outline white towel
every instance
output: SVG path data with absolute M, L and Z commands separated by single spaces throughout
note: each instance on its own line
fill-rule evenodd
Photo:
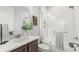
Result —
M 63 50 L 64 48 L 63 42 L 64 38 L 64 33 L 62 32 L 56 32 L 56 47 L 59 49 Z

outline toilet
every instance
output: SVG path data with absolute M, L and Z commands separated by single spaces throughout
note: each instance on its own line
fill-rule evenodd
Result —
M 38 51 L 41 52 L 49 52 L 50 50 L 49 42 L 46 40 L 42 40 L 42 43 L 39 43 L 38 47 Z M 46 37 L 46 39 L 47 39 L 47 38 Z
M 38 51 L 41 52 L 49 52 L 50 50 L 49 46 L 44 43 L 41 43 L 37 46 L 39 47 Z

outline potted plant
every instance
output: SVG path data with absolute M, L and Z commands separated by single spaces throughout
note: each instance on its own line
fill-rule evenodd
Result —
M 23 35 L 27 36 L 28 36 L 28 29 L 29 30 L 33 29 L 32 28 L 32 23 L 24 20 L 23 19 L 23 23 L 22 28 L 25 34 Z M 26 34 L 27 34 L 27 35 L 26 35 Z

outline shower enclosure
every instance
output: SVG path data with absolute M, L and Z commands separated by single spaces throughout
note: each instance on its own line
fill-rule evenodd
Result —
M 79 14 L 78 10 L 79 12 L 79 7 L 73 6 L 75 7 L 71 6 L 53 6 L 49 8 L 47 7 L 42 7 L 43 10 L 42 11 L 40 16 L 41 18 L 40 19 L 41 33 L 44 38 L 49 37 L 53 38 L 51 39 L 53 40 L 47 39 L 48 42 L 49 40 L 51 44 L 53 41 L 53 45 L 55 45 L 58 49 L 68 51 L 74 51 L 73 48 L 72 49 L 69 45 L 69 42 L 74 42 L 73 38 L 75 37 L 73 36 L 79 35 L 79 30 L 78 32 L 79 27 L 78 29 L 79 25 L 78 20 L 79 22 L 78 18 L 79 20 L 79 15 L 77 14 Z M 55 41 L 54 39 L 55 36 Z M 49 22 L 50 21 L 52 22 Z M 50 30 L 51 29 L 53 30 Z

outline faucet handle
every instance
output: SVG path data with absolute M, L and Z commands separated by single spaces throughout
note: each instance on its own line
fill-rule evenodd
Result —
M 79 39 L 77 34 L 73 39 L 79 40 L 77 39 Z

